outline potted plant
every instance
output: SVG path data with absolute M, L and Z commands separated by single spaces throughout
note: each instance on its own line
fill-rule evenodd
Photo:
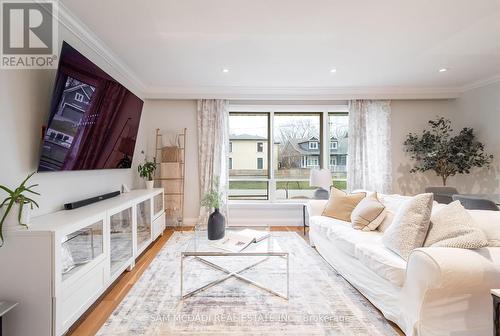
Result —
M 207 232 L 209 240 L 215 240 L 222 239 L 225 234 L 225 219 L 223 215 L 219 212 L 220 207 L 223 203 L 223 196 L 222 192 L 219 192 L 219 178 L 215 178 L 209 191 L 203 195 L 201 205 L 211 211 L 213 210 L 208 219 Z
M 26 187 L 27 181 L 32 177 L 34 173 L 32 173 L 14 190 L 0 184 L 0 189 L 4 190 L 9 195 L 1 202 L 0 207 L 3 211 L 0 221 L 0 246 L 4 244 L 3 230 L 4 222 L 6 226 L 15 226 L 17 222 L 19 225 L 27 227 L 27 225 L 30 221 L 30 212 L 34 206 L 39 207 L 37 203 L 27 195 L 29 193 L 37 195 L 41 195 L 31 189 L 39 185 L 36 184 Z
M 138 168 L 139 176 L 146 179 L 146 188 L 149 190 L 153 189 L 154 182 L 153 180 L 153 176 L 156 169 L 156 163 L 147 161 L 143 164 L 145 165 L 139 165 Z
M 472 128 L 463 128 L 458 134 L 454 135 L 450 120 L 442 117 L 437 117 L 436 120 L 429 120 L 430 129 L 423 131 L 421 136 L 412 133 L 408 134 L 404 144 L 406 152 L 409 154 L 411 159 L 416 161 L 415 165 L 410 171 L 411 173 L 422 172 L 433 170 L 442 180 L 443 186 L 445 186 L 449 177 L 458 174 L 469 174 L 472 168 L 477 167 L 485 167 L 489 168 L 494 156 L 485 153 L 483 144 L 477 140 Z

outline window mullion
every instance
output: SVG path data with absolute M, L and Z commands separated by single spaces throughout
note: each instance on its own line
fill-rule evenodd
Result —
M 326 109 L 321 112 L 321 128 L 320 132 L 321 140 L 321 152 L 320 156 L 321 160 L 320 167 L 329 169 L 329 164 L 330 152 L 329 145 L 330 147 L 329 140 L 329 136 L 330 132 L 328 122 L 329 120 L 328 109 Z
M 269 144 L 268 152 L 269 150 L 268 174 L 269 180 L 268 185 L 269 201 L 274 203 L 275 199 L 276 184 L 274 168 L 276 159 L 274 151 L 274 112 L 272 109 L 269 113 L 268 130 L 269 137 L 268 146 Z

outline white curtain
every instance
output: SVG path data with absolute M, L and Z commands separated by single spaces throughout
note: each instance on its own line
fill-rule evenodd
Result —
M 223 207 L 221 206 L 220 211 L 227 216 L 227 203 L 228 179 L 227 158 L 229 142 L 229 114 L 226 100 L 206 99 L 198 100 L 197 113 L 198 147 L 199 177 L 199 189 L 201 197 L 212 188 L 214 178 L 219 177 L 220 182 L 219 191 L 223 193 L 224 197 Z M 208 210 L 201 206 L 198 223 L 202 225 L 207 224 L 209 214 Z
M 349 134 L 348 157 L 348 190 L 362 189 L 384 193 L 390 193 L 392 186 L 391 141 L 391 124 L 390 126 L 391 112 L 390 101 L 354 100 L 350 102 L 349 113 Z

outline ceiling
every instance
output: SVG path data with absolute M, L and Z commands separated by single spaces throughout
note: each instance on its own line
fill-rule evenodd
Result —
M 62 0 L 63 5 L 96 35 L 140 81 L 147 92 L 153 93 L 182 92 L 209 92 L 211 88 L 229 92 L 232 88 L 260 90 L 361 90 L 365 88 L 373 90 L 454 90 L 500 76 L 500 0 L 426 0 L 412 1 L 390 0 L 366 1 L 324 0 L 181 0 L 153 0 L 143 1 L 121 0 Z M 439 68 L 449 68 L 446 72 L 439 72 Z

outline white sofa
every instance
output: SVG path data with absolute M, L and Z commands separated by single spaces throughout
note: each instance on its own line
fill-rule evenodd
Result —
M 493 318 L 492 301 L 489 291 L 493 288 L 500 288 L 500 212 L 474 210 L 470 211 L 477 225 L 486 233 L 490 246 L 476 250 L 431 247 L 414 249 L 407 262 L 386 248 L 381 241 L 383 234 L 380 230 L 369 232 L 354 230 L 350 223 L 322 216 L 322 212 L 327 201 L 310 201 L 308 207 L 311 245 L 347 280 L 380 310 L 388 320 L 393 321 L 409 336 L 432 336 L 436 335 L 461 336 L 493 336 Z M 380 199 L 392 215 L 396 212 L 401 204 L 407 197 L 395 195 L 381 195 Z M 443 205 L 434 203 L 433 211 Z M 389 216 L 385 224 L 387 228 L 391 220 Z

